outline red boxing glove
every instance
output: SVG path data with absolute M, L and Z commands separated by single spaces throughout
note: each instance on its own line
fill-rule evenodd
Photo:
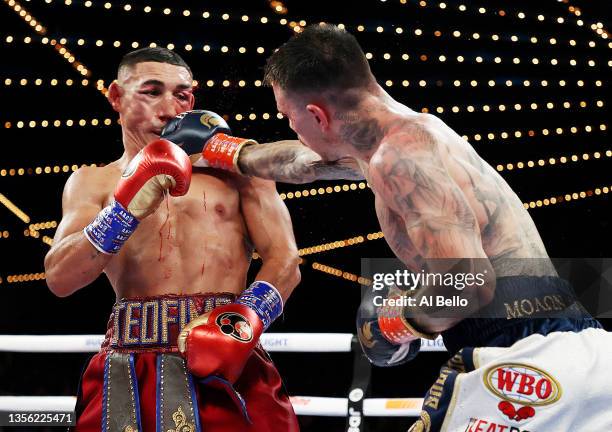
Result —
M 233 384 L 239 378 L 246 363 L 256 345 L 264 329 L 263 323 L 254 310 L 247 306 L 237 303 L 220 306 L 209 313 L 200 316 L 191 321 L 182 331 L 178 339 L 179 350 L 187 362 L 187 369 L 196 376 L 205 377 L 212 375 L 221 376 Z
M 180 196 L 186 194 L 189 188 L 192 170 L 189 158 L 185 152 L 171 142 L 164 140 L 159 140 L 151 143 L 142 149 L 130 162 L 123 173 L 116 187 L 114 194 L 115 200 L 101 211 L 94 220 L 84 228 L 84 235 L 98 251 L 108 254 L 116 254 L 136 229 L 140 220 L 154 212 L 162 201 L 165 192 L 169 190 L 170 194 L 174 196 Z
M 152 142 L 144 147 L 130 162 L 123 173 L 116 187 L 114 195 L 115 200 L 139 220 L 154 212 L 163 199 L 164 192 L 168 190 L 171 196 L 180 196 L 186 194 L 189 188 L 192 170 L 191 163 L 187 154 L 180 148 L 171 142 L 163 139 Z

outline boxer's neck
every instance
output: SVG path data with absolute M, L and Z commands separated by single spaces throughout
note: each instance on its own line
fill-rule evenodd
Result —
M 125 162 L 125 166 L 132 159 L 133 159 L 140 150 L 146 146 L 146 144 L 143 139 L 140 138 L 138 133 L 134 133 L 128 130 L 124 129 L 122 131 L 122 138 L 124 149 L 123 154 L 119 161 Z
M 417 114 L 412 110 L 395 100 L 378 85 L 373 91 L 364 96 L 357 109 L 353 111 L 345 113 L 346 118 L 353 118 L 349 121 L 337 126 L 339 136 L 356 135 L 360 137 L 367 136 L 367 142 L 346 141 L 348 156 L 364 162 L 368 164 L 372 156 L 378 149 L 381 143 L 388 137 L 394 134 L 405 122 L 408 117 Z M 352 133 L 346 133 L 347 129 Z

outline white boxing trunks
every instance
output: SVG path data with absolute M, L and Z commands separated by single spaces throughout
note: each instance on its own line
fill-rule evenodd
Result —
M 536 333 L 518 341 L 509 347 L 466 348 L 458 352 L 441 370 L 440 375 L 425 397 L 420 419 L 410 428 L 409 432 L 593 432 L 612 431 L 612 334 L 600 328 L 589 328 L 578 332 L 567 331 L 550 333 L 545 336 Z

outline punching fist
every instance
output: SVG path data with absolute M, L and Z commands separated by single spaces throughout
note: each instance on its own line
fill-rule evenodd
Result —
M 214 112 L 202 110 L 192 110 L 180 114 L 168 122 L 162 131 L 161 138 L 169 140 L 182 148 L 189 156 L 194 166 L 219 168 L 233 172 L 240 173 L 237 162 L 239 154 L 243 146 L 257 144 L 254 140 L 231 136 L 231 130 L 223 118 Z
M 384 317 L 386 311 L 382 310 L 380 306 L 376 306 L 381 300 L 389 297 L 389 288 L 380 291 L 374 290 L 370 287 L 366 287 L 360 306 L 358 310 L 356 322 L 357 326 L 357 333 L 362 349 L 372 364 L 382 367 L 396 366 L 412 360 L 419 353 L 421 346 L 421 342 L 420 338 L 415 338 L 403 341 L 391 341 L 383 335 L 379 321 Z

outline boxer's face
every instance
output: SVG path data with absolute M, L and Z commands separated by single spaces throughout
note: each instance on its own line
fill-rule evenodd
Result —
M 335 160 L 339 158 L 334 153 L 335 148 L 331 144 L 333 141 L 331 131 L 327 128 L 321 127 L 321 118 L 308 109 L 308 105 L 304 102 L 300 96 L 294 95 L 274 84 L 272 84 L 278 111 L 284 115 L 289 121 L 289 126 L 297 135 L 299 140 L 305 145 L 310 148 L 321 156 L 323 160 Z
M 192 78 L 188 70 L 183 67 L 160 62 L 143 62 L 122 70 L 118 79 L 118 97 L 108 96 L 113 106 L 120 114 L 124 136 L 141 148 L 150 142 L 158 138 L 166 122 L 182 112 L 192 109 L 194 102 L 192 91 Z

